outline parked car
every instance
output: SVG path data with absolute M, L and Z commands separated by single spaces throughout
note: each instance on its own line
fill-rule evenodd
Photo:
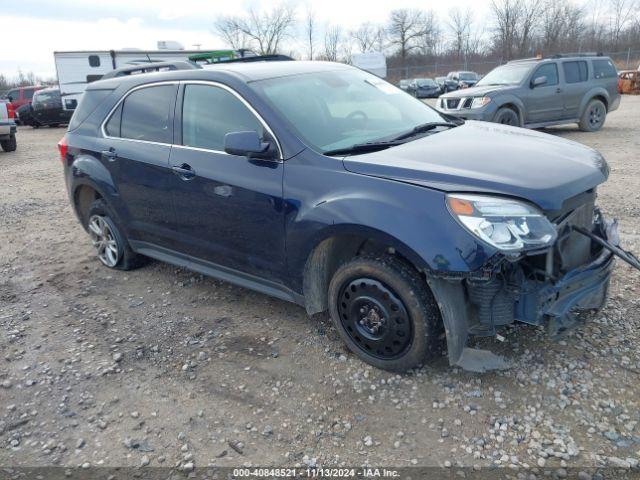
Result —
M 465 119 L 491 121 L 504 124 L 534 128 L 561 124 L 578 123 L 582 131 L 597 131 L 604 125 L 607 114 L 619 107 L 620 97 L 617 90 L 617 72 L 611 60 L 607 57 L 594 55 L 572 56 L 559 55 L 550 58 L 513 61 L 490 71 L 475 87 L 443 95 L 437 105 L 438 111 Z
M 410 85 L 407 91 L 417 98 L 433 98 L 439 96 L 440 92 L 440 88 L 434 80 L 430 78 L 419 78 L 413 80 Z
M 19 125 L 31 126 L 35 128 L 39 128 L 39 124 L 34 119 L 31 103 L 23 105 L 16 110 L 16 123 Z
M 435 79 L 436 83 L 441 87 L 441 93 L 446 93 L 450 91 L 458 90 L 458 81 L 453 80 L 445 76 L 446 77 L 436 77 Z
M 15 111 L 23 105 L 31 103 L 33 96 L 35 92 L 44 88 L 46 88 L 42 86 L 25 86 L 14 88 L 6 92 L 3 96 L 3 98 L 9 101 L 12 105 Z
M 63 109 L 59 88 L 48 88 L 37 91 L 33 97 L 31 114 L 33 118 L 34 126 L 57 126 L 68 123 L 73 113 L 73 111 Z
M 625 70 L 618 73 L 618 92 L 621 94 L 640 94 L 640 71 L 634 70 Z
M 412 83 L 412 80 L 408 79 L 403 79 L 399 81 L 398 86 L 401 90 L 406 91 L 408 91 L 409 88 L 411 83 Z
M 6 100 L 0 100 L 0 146 L 4 152 L 10 152 L 15 151 L 17 147 L 16 132 L 16 125 L 14 120 L 15 114 L 12 104 Z
M 478 82 L 480 77 L 477 73 L 468 71 L 456 71 L 455 72 L 451 72 L 447 75 L 447 79 L 450 83 L 456 87 L 450 90 L 454 90 L 466 88 L 473 86 Z
M 578 324 L 573 312 L 601 307 L 606 299 L 617 241 L 616 224 L 605 220 L 595 203 L 597 187 L 608 179 L 608 164 L 597 151 L 566 139 L 506 126 L 451 119 L 374 75 L 347 65 L 321 62 L 221 63 L 201 68 L 180 64 L 174 71 L 114 76 L 89 85 L 59 146 L 70 203 L 96 248 L 97 257 L 108 268 L 125 270 L 137 267 L 146 255 L 302 305 L 310 315 L 328 310 L 338 332 L 355 355 L 377 367 L 400 372 L 421 365 L 438 355 L 441 335 L 446 335 L 450 363 L 481 370 L 484 356 L 466 346 L 470 335 L 494 335 L 499 328 L 516 320 L 543 326 L 556 335 Z

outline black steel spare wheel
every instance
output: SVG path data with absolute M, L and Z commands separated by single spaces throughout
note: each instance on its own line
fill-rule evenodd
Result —
M 367 354 L 380 359 L 392 359 L 400 357 L 409 348 L 413 334 L 413 323 L 403 303 L 392 290 L 382 283 L 376 280 L 368 278 L 357 278 L 345 285 L 340 293 L 338 309 L 343 327 L 359 348 Z

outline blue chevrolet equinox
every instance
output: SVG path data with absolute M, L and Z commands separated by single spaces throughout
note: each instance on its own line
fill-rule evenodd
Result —
M 596 188 L 608 178 L 608 165 L 598 152 L 574 142 L 515 127 L 456 119 L 437 111 L 376 76 L 343 64 L 289 61 L 241 61 L 204 66 L 177 63 L 141 73 L 132 68 L 116 71 L 89 85 L 59 146 L 69 198 L 105 267 L 126 270 L 139 265 L 149 256 L 302 305 L 310 315 L 327 311 L 348 348 L 370 365 L 400 372 L 423 365 L 446 352 L 450 363 L 474 370 L 484 370 L 488 352 L 468 347 L 472 336 L 495 336 L 501 327 L 516 321 L 545 326 L 555 336 L 581 322 L 581 311 L 603 307 L 616 254 L 626 256 L 618 245 L 616 222 L 605 220 L 596 206 Z

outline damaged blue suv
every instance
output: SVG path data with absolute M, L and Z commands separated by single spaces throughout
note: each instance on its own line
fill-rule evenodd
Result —
M 186 64 L 159 65 L 156 72 L 138 74 L 132 66 L 89 85 L 59 146 L 70 202 L 95 246 L 99 260 L 109 268 L 129 270 L 149 256 L 305 306 L 309 315 L 328 311 L 342 339 L 362 360 L 384 369 L 401 372 L 424 364 L 441 353 L 444 336 L 450 363 L 478 370 L 479 352 L 466 346 L 470 336 L 494 336 L 499 328 L 515 321 L 547 326 L 554 335 L 576 324 L 576 312 L 603 306 L 616 253 L 620 254 L 615 223 L 606 221 L 596 206 L 596 190 L 610 172 L 600 153 L 574 142 L 510 126 L 459 120 L 438 112 L 381 79 L 350 66 L 323 62 L 255 61 L 198 66 Z

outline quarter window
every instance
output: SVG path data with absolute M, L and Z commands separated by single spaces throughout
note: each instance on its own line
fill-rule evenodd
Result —
M 172 143 L 173 132 L 171 124 L 171 112 L 175 102 L 176 85 L 159 85 L 151 87 L 147 87 L 134 91 L 127 96 L 121 106 L 120 135 L 115 135 L 124 138 L 164 143 Z M 112 122 L 117 115 L 117 110 L 107 124 L 107 133 L 112 136 L 117 129 L 115 122 L 109 129 Z
M 88 57 L 89 65 L 92 67 L 99 67 L 101 63 L 100 61 L 100 57 L 97 55 L 91 55 Z
M 593 60 L 594 78 L 598 79 L 605 78 L 612 78 L 617 76 L 617 71 L 611 60 L 605 59 L 600 60 Z
M 262 137 L 264 133 L 262 125 L 253 113 L 248 109 L 244 103 L 233 94 L 222 88 L 206 85 L 185 85 L 182 115 L 182 143 L 186 146 L 202 148 L 219 151 L 224 151 L 224 138 L 227 133 L 242 131 L 256 131 Z
M 574 61 L 570 62 L 563 62 L 563 69 L 566 83 L 578 83 L 587 81 L 588 75 L 587 63 L 584 61 Z
M 549 63 L 541 66 L 537 69 L 532 78 L 535 79 L 540 77 L 545 76 L 547 80 L 546 84 L 543 86 L 550 86 L 558 84 L 558 74 L 557 65 L 554 63 Z

